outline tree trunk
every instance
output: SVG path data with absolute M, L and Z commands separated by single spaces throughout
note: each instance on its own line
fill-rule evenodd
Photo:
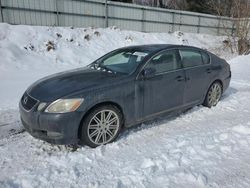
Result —
M 238 49 L 239 55 L 248 54 L 250 51 L 250 44 L 248 40 L 246 39 L 239 39 L 238 42 Z

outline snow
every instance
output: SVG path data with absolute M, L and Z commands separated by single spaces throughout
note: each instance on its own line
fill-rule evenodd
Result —
M 240 134 L 248 134 L 246 135 L 250 134 L 250 127 L 242 125 L 237 125 L 239 126 L 235 126 L 233 129 L 233 131 L 238 132 Z M 247 125 L 250 125 L 250 122 L 248 122 Z
M 93 28 L 79 29 L 25 26 L 13 26 L 6 24 L 0 24 L 0 119 L 0 187 L 137 187 L 250 187 L 250 99 L 250 55 L 234 57 L 223 46 L 224 37 L 183 33 L 144 33 L 120 30 L 116 28 L 100 29 Z M 69 146 L 55 146 L 33 138 L 21 126 L 17 105 L 22 94 L 29 85 L 39 78 L 53 73 L 86 65 L 107 52 L 119 47 L 130 45 L 148 43 L 163 43 L 186 44 L 206 48 L 228 59 L 232 70 L 232 79 L 230 87 L 223 96 L 221 101 L 216 107 L 211 109 L 200 106 L 194 108 L 178 116 L 167 118 L 161 118 L 126 130 L 121 134 L 116 142 L 93 149 L 86 147 L 82 147 L 74 151 Z M 47 51 L 48 41 L 53 41 L 56 50 Z M 83 39 L 88 33 L 90 40 Z M 57 37 L 57 32 L 63 37 Z M 94 34 L 97 30 L 99 34 Z

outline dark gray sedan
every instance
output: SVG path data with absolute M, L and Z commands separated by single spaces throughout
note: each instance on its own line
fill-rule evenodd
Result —
M 211 107 L 216 105 L 220 99 L 222 94 L 228 87 L 230 82 L 231 76 L 230 66 L 226 61 L 207 51 L 198 48 L 187 46 L 159 44 L 161 45 L 148 45 L 127 47 L 115 50 L 107 54 L 95 61 L 87 67 L 60 73 L 41 79 L 29 87 L 22 97 L 19 104 L 22 123 L 28 132 L 35 137 L 56 144 L 77 144 L 79 143 L 93 147 L 111 142 L 116 139 L 120 131 L 124 127 L 129 127 L 160 115 L 166 115 L 183 111 L 197 105 L 203 104 L 204 106 Z

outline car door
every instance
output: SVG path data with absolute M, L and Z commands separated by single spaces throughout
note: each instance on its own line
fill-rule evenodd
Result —
M 184 99 L 184 103 L 185 105 L 201 103 L 205 94 L 211 79 L 211 67 L 209 57 L 205 52 L 197 50 L 189 49 L 180 49 L 181 60 L 182 62 L 183 68 L 185 72 L 186 81 Z
M 147 63 L 142 72 L 142 78 L 141 85 L 143 97 L 143 116 L 145 117 L 166 111 L 169 111 L 179 107 L 183 104 L 183 96 L 185 84 L 185 77 L 183 69 L 181 67 L 180 57 L 178 51 L 179 50 L 166 50 L 156 55 Z

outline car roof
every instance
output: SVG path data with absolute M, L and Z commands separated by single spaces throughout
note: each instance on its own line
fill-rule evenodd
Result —
M 148 45 L 144 45 L 128 46 L 121 48 L 124 49 L 131 49 L 135 50 L 148 52 L 151 53 L 155 53 L 162 50 L 170 48 L 181 48 L 179 47 L 186 48 L 199 50 L 203 50 L 201 49 L 196 47 L 183 45 L 167 44 L 146 44 Z

